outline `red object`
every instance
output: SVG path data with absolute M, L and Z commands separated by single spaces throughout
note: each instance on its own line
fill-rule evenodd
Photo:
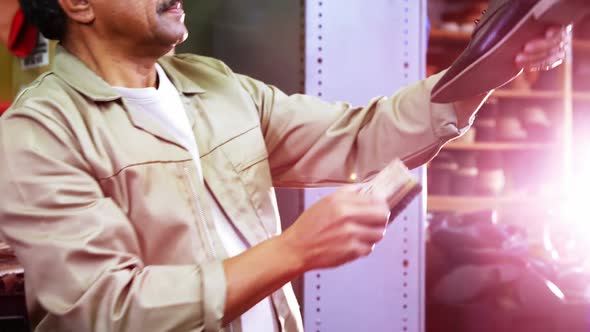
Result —
M 8 45 L 9 50 L 16 56 L 23 58 L 30 54 L 33 50 L 37 43 L 38 37 L 38 30 L 30 24 L 26 22 L 22 9 L 19 9 L 16 13 L 13 19 L 10 32 L 9 34 Z
M 11 105 L 11 103 L 1 102 L 0 103 L 0 115 L 2 115 Z

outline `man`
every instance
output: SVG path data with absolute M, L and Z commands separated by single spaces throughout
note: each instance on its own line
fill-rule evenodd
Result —
M 486 96 L 482 96 L 450 105 L 429 104 L 429 91 L 439 78 L 434 77 L 407 88 L 392 97 L 376 99 L 363 109 L 340 103 L 331 104 L 303 95 L 286 96 L 275 88 L 236 73 L 214 59 L 190 55 L 161 58 L 187 37 L 182 3 L 174 0 L 21 0 L 21 4 L 28 17 L 49 38 L 61 40 L 53 71 L 43 76 L 19 96 L 0 123 L 0 188 L 4 194 L 0 206 L 1 231 L 25 267 L 28 305 L 32 323 L 38 331 L 219 331 L 302 331 L 301 320 L 289 281 L 311 269 L 334 267 L 369 254 L 385 232 L 389 208 L 383 198 L 361 196 L 354 185 L 346 186 L 303 213 L 293 226 L 281 234 L 272 186 L 317 186 L 350 183 L 353 172 L 363 179 L 399 156 L 412 168 L 425 163 L 450 139 L 460 135 Z M 522 64 L 535 67 L 558 52 L 562 36 L 558 34 L 531 43 Z

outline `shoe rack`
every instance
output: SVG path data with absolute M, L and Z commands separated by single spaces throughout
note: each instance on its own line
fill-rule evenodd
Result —
M 579 139 L 574 134 L 576 127 L 579 136 L 589 132 L 590 126 L 580 128 L 580 123 L 590 123 L 590 117 L 585 121 L 579 121 L 576 115 L 583 109 L 590 111 L 590 89 L 574 88 L 575 81 L 586 86 L 580 76 L 590 68 L 590 37 L 583 39 L 577 37 L 574 29 L 574 38 L 571 44 L 570 56 L 563 65 L 549 72 L 523 74 L 517 79 L 496 91 L 479 113 L 472 130 L 460 138 L 449 143 L 442 149 L 441 154 L 428 165 L 428 193 L 427 208 L 429 213 L 448 212 L 460 214 L 486 210 L 493 210 L 507 214 L 525 210 L 539 210 L 552 206 L 569 179 L 575 161 L 573 141 Z M 468 45 L 474 25 L 473 21 L 487 5 L 485 2 L 448 0 L 431 0 L 428 5 L 436 8 L 430 11 L 430 29 L 427 62 L 430 74 L 446 69 Z M 589 60 L 589 64 L 581 69 L 576 66 L 576 61 L 581 58 Z M 590 134 L 587 141 L 590 145 Z
M 574 117 L 573 134 L 574 145 L 573 152 L 573 170 L 574 178 L 589 178 L 585 175 L 590 167 L 590 149 L 587 148 L 590 143 L 590 82 L 587 77 L 590 77 L 590 18 L 587 19 L 574 27 L 573 58 L 572 78 L 573 82 Z

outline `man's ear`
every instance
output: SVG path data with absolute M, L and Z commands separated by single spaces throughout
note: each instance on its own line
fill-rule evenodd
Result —
M 92 6 L 89 0 L 58 0 L 62 8 L 68 17 L 72 20 L 79 23 L 84 24 L 88 24 L 92 23 L 95 19 L 95 14 Z

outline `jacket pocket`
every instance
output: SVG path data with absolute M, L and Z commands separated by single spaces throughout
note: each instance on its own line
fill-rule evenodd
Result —
M 275 235 L 279 230 L 279 221 L 272 181 L 268 159 L 268 154 L 263 136 L 259 126 L 247 131 L 221 146 L 220 148 L 224 155 L 231 163 L 240 180 L 255 211 L 257 216 L 264 227 L 267 236 Z
M 268 159 L 268 154 L 262 133 L 259 126 L 256 126 L 226 142 L 220 148 L 221 150 L 230 161 L 237 172 L 241 172 L 256 164 Z
M 194 170 L 194 160 L 169 162 L 151 162 L 128 166 L 114 176 L 101 180 L 101 186 L 104 194 L 113 200 L 126 215 L 137 236 L 142 255 L 142 259 L 147 265 L 188 264 L 202 263 L 210 260 L 210 250 L 206 242 L 200 239 L 199 215 L 194 201 L 195 197 L 185 170 Z

